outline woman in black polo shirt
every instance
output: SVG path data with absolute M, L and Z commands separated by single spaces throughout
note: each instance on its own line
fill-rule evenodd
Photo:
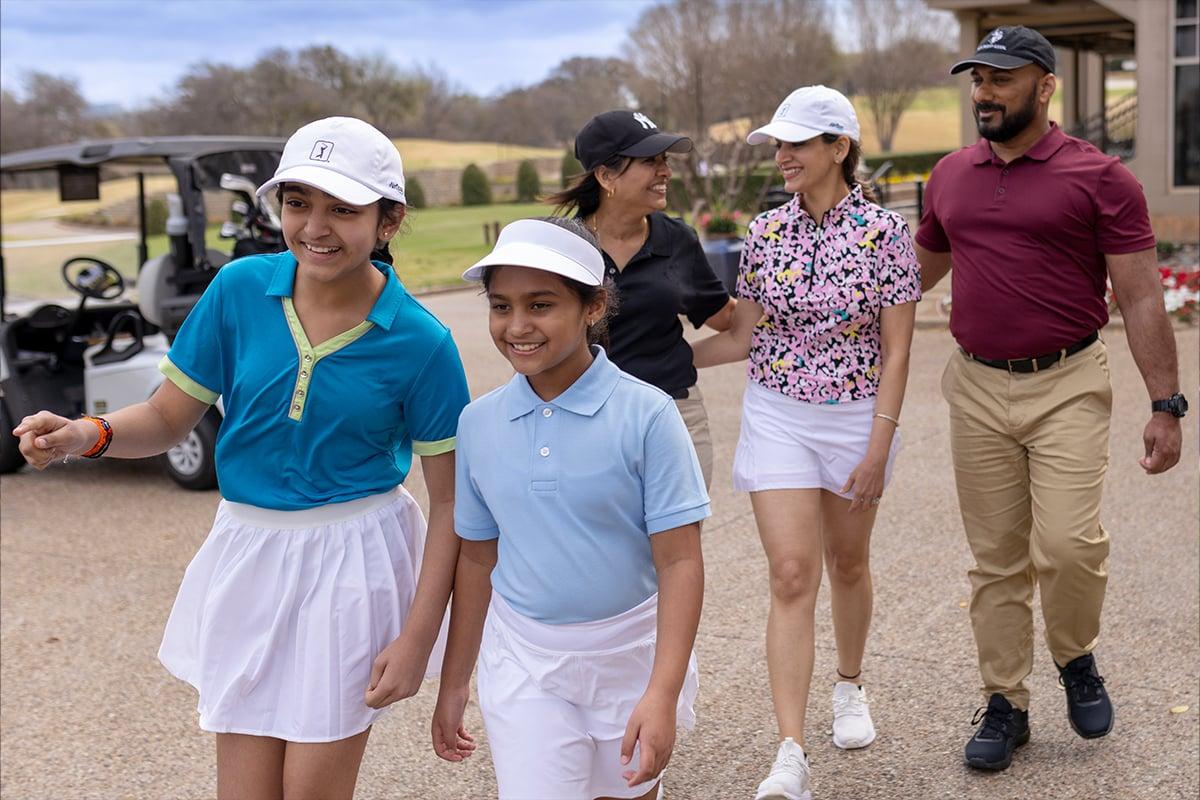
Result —
M 707 417 L 696 383 L 697 376 L 690 347 L 684 338 L 680 315 L 685 316 L 697 328 L 706 324 L 719 332 L 728 329 L 735 303 L 710 266 L 694 231 L 681 221 L 663 213 L 671 173 L 666 154 L 690 152 L 693 143 L 686 137 L 661 132 L 644 114 L 621 110 L 602 113 L 588 122 L 576 137 L 575 154 L 586 171 L 567 189 L 548 198 L 550 204 L 583 220 L 601 244 L 607 277 L 617 285 L 619 304 L 616 315 L 610 322 L 609 359 L 625 371 L 665 391 L 675 399 L 692 438 L 707 486 L 711 481 L 713 456 Z

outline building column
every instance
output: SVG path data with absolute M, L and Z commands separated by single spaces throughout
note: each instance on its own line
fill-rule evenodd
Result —
M 960 73 L 958 77 L 960 81 L 960 140 L 963 146 L 973 145 L 979 137 L 972 110 L 971 93 L 971 85 Z M 958 11 L 956 15 L 960 26 L 959 43 L 959 58 L 966 58 L 973 54 L 982 37 L 980 31 L 979 16 L 976 12 Z

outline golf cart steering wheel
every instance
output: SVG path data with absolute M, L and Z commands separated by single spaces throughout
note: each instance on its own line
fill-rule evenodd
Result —
M 124 277 L 111 264 L 93 257 L 74 257 L 63 263 L 61 270 L 62 278 L 69 288 L 86 298 L 109 300 L 117 298 L 124 292 L 125 286 Z

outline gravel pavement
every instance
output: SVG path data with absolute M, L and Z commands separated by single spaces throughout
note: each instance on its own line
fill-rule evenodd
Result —
M 1185 419 L 1184 461 L 1166 476 L 1146 477 L 1137 466 L 1148 400 L 1121 331 L 1107 331 L 1115 388 L 1114 428 L 1103 520 L 1112 534 L 1109 593 L 1097 658 L 1117 707 L 1116 729 L 1103 740 L 1084 741 L 1070 732 L 1054 667 L 1038 632 L 1031 715 L 1033 737 L 1005 774 L 981 774 L 963 767 L 961 753 L 979 697 L 973 642 L 966 610 L 968 554 L 957 512 L 949 454 L 947 411 L 937 384 L 954 344 L 927 300 L 915 338 L 900 457 L 894 481 L 881 507 L 874 539 L 876 610 L 865 671 L 880 738 L 866 751 L 842 753 L 827 740 L 834 655 L 827 591 L 823 589 L 817 611 L 816 679 L 808 717 L 816 800 L 1096 798 L 1159 800 L 1196 797 L 1200 783 L 1200 603 L 1198 596 L 1198 412 Z M 19 473 L 0 480 L 0 795 L 7 799 L 208 799 L 215 795 L 213 736 L 197 729 L 194 690 L 168 675 L 155 659 L 159 639 L 184 568 L 206 534 L 219 496 L 180 490 L 151 462 L 102 461 Z M 697 646 L 702 675 L 697 730 L 681 738 L 666 777 L 668 799 L 748 800 L 774 757 L 775 733 L 764 660 L 764 627 L 768 603 L 766 571 L 747 496 L 730 490 L 729 476 L 738 427 L 744 366 L 731 364 L 702 374 L 717 456 L 712 518 L 703 529 L 708 589 Z M 496 796 L 486 745 L 464 766 L 440 762 L 428 745 L 428 726 L 437 684 L 430 680 L 416 698 L 399 704 L 374 728 L 359 782 L 359 800 L 455 800 Z M 455 330 L 475 396 L 507 379 L 510 369 L 487 341 L 483 300 L 470 291 L 428 296 L 426 304 Z M 1177 332 L 1185 393 L 1197 400 L 1199 344 L 1196 328 Z M 482 734 L 478 706 L 471 702 L 467 725 Z M 408 487 L 424 502 L 418 470 Z

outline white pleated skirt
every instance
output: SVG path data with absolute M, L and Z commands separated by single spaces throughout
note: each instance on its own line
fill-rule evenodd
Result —
M 170 672 L 199 690 L 200 727 L 206 731 L 267 736 L 295 742 L 337 741 L 362 732 L 384 711 L 367 707 L 364 698 L 374 659 L 402 630 L 414 598 L 425 540 L 425 521 L 417 503 L 402 486 L 387 493 L 302 511 L 278 511 L 222 500 L 211 531 L 187 569 L 165 630 L 158 657 Z M 445 628 L 426 669 L 429 675 L 440 670 Z

